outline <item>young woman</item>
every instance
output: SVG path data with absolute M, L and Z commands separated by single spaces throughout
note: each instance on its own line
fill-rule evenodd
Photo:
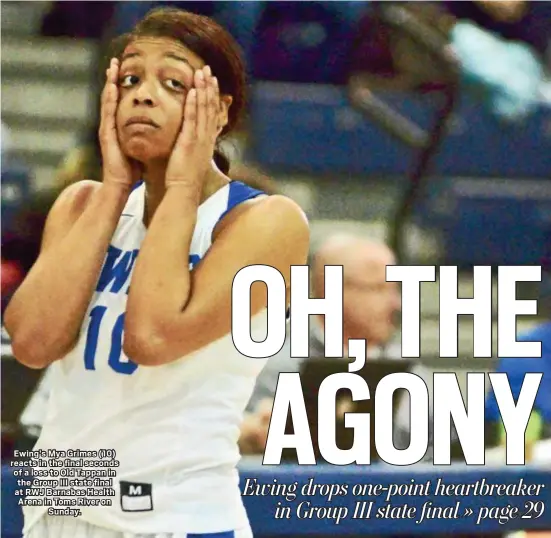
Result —
M 244 538 L 252 535 L 239 490 L 236 466 L 239 458 L 237 443 L 242 415 L 264 361 L 243 356 L 234 347 L 231 334 L 231 293 L 233 277 L 243 267 L 257 263 L 278 268 L 289 286 L 290 266 L 306 262 L 310 234 L 304 214 L 289 198 L 267 195 L 227 178 L 228 166 L 216 149 L 219 138 L 234 128 L 244 104 L 245 73 L 233 39 L 211 19 L 172 9 L 151 11 L 123 41 L 119 56 L 111 60 L 102 97 L 100 136 L 103 161 L 103 182 L 80 182 L 63 191 L 48 216 L 40 256 L 6 310 L 5 321 L 17 359 L 30 368 L 53 368 L 53 383 L 47 415 L 36 449 L 104 451 L 102 467 L 94 465 L 94 456 L 81 459 L 97 477 L 113 483 L 96 482 L 104 506 L 85 506 L 84 497 L 94 498 L 73 482 L 76 497 L 62 494 L 70 488 L 64 481 L 53 488 L 51 506 L 25 507 L 25 538 L 104 538 L 209 536 Z M 267 296 L 264 284 L 254 283 L 251 290 L 251 335 L 256 341 L 265 339 Z M 83 478 L 69 463 L 81 458 L 79 452 L 68 452 L 60 458 L 72 481 Z M 58 505 L 54 497 L 77 500 L 71 511 Z

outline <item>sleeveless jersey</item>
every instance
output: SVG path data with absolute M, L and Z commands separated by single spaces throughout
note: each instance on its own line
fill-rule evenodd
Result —
M 177 532 L 212 533 L 233 530 L 249 525 L 242 502 L 236 467 L 240 457 L 237 444 L 242 416 L 258 376 L 267 360 L 244 357 L 234 348 L 231 333 L 186 357 L 161 366 L 145 367 L 134 364 L 122 352 L 124 314 L 134 264 L 146 232 L 143 222 L 146 186 L 141 182 L 130 194 L 107 252 L 100 276 L 75 348 L 63 359 L 52 364 L 52 387 L 44 425 L 34 450 L 68 451 L 59 457 L 62 467 L 48 467 L 59 471 L 58 482 L 47 497 L 58 497 L 82 503 L 81 498 L 93 499 L 89 491 L 90 483 L 96 489 L 96 499 L 110 499 L 110 506 L 70 506 L 80 510 L 83 521 L 114 530 L 139 533 Z M 236 205 L 263 193 L 238 182 L 231 182 L 211 196 L 200 206 L 191 246 L 189 263 L 191 269 L 203 258 L 211 246 L 213 229 L 222 217 Z M 265 310 L 251 319 L 251 337 L 261 342 L 267 336 L 267 315 Z M 60 509 L 54 501 L 50 507 L 24 507 L 26 531 L 50 508 Z M 98 451 L 98 458 L 83 451 Z M 69 465 L 80 461 L 80 468 Z M 72 491 L 72 496 L 60 489 Z

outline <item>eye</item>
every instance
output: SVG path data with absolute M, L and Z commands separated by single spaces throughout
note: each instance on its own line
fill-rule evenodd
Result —
M 168 79 L 167 78 L 166 83 L 169 88 L 173 90 L 181 91 L 185 89 L 185 87 L 182 83 L 175 79 Z
M 135 75 L 126 75 L 120 79 L 119 83 L 121 87 L 130 87 L 138 83 L 139 82 L 139 78 Z

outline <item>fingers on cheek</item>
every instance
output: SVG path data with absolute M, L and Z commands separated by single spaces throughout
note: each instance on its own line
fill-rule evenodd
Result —
M 217 107 L 216 94 L 215 96 L 214 90 L 210 90 L 209 103 L 209 112 L 210 118 L 213 123 L 216 123 L 218 110 Z
M 194 89 L 189 92 L 185 105 L 185 117 L 186 119 L 194 121 L 196 117 L 196 105 L 197 107 L 196 98 L 196 90 Z
M 194 89 L 189 92 L 188 100 L 186 102 L 186 113 L 189 117 L 194 119 L 197 114 L 197 90 Z
M 112 88 L 109 95 L 108 104 L 108 109 L 111 114 L 114 113 L 117 103 L 116 94 Z
M 219 89 L 218 80 L 215 76 L 213 79 L 213 89 L 215 104 L 217 110 L 220 110 L 221 106 Z
M 199 101 L 199 105 L 203 108 L 206 108 L 208 104 L 208 95 L 207 91 L 209 91 L 205 88 L 203 88 L 199 90 L 200 97 Z

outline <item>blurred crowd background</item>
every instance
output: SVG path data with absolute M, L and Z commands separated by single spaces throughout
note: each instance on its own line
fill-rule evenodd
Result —
M 246 120 L 223 146 L 232 160 L 231 176 L 272 193 L 281 192 L 297 200 L 309 216 L 312 232 L 312 294 L 323 295 L 323 265 L 345 265 L 345 330 L 347 337 L 368 339 L 371 360 L 400 360 L 400 289 L 385 281 L 385 265 L 396 263 L 457 265 L 460 269 L 458 293 L 466 298 L 472 294 L 472 265 L 542 264 L 549 269 L 551 242 L 551 1 L 380 2 L 360 0 L 336 2 L 225 1 L 183 2 L 1 2 L 2 55 L 2 311 L 37 256 L 45 216 L 62 188 L 81 179 L 101 180 L 101 159 L 97 142 L 99 99 L 111 38 L 128 30 L 153 6 L 172 5 L 214 17 L 232 33 L 241 46 L 249 71 L 250 92 Z M 519 297 L 541 299 L 538 315 L 519 318 L 518 338 L 536 335 L 543 340 L 544 361 L 523 363 L 473 359 L 473 321 L 468 315 L 459 322 L 459 357 L 446 363 L 439 359 L 438 283 L 423 284 L 421 303 L 421 357 L 416 365 L 430 387 L 432 371 L 456 371 L 463 385 L 467 371 L 503 369 L 517 375 L 546 368 L 538 402 L 539 437 L 548 437 L 551 420 L 551 316 L 548 309 L 549 277 L 544 275 L 543 285 L 519 285 Z M 11 357 L 8 336 L 2 336 L 2 429 L 4 456 L 8 457 L 22 425 L 29 439 L 37 434 L 47 395 L 47 382 L 39 383 L 42 373 L 23 370 Z M 240 441 L 244 454 L 262 454 L 278 372 L 303 369 L 286 348 L 267 365 L 251 401 Z M 312 323 L 312 355 L 323 356 L 323 325 Z M 489 416 L 497 420 L 497 412 L 489 402 Z

